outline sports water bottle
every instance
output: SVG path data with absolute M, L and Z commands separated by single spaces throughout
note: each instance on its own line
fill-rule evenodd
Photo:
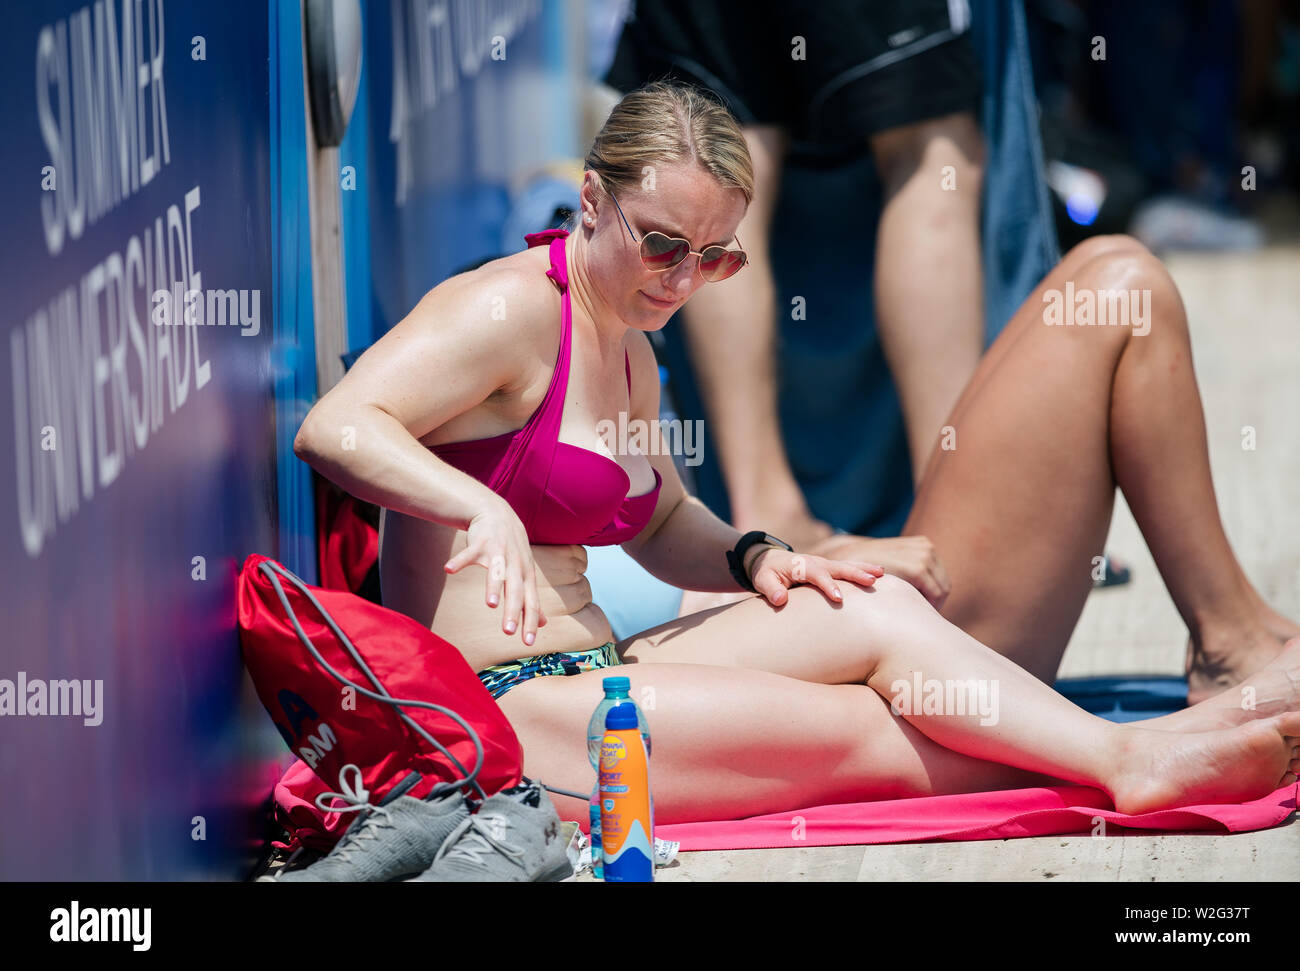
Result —
M 599 759 L 601 742 L 605 732 L 605 722 L 608 711 L 621 702 L 636 704 L 629 699 L 630 680 L 622 675 L 603 678 L 605 695 L 590 719 L 587 731 L 589 760 L 597 777 L 589 806 L 590 830 L 590 841 L 593 871 L 596 879 L 603 879 L 603 862 L 601 834 L 599 784 Z M 650 734 L 647 722 L 642 711 L 636 706 L 639 726 L 648 755 L 651 747 Z

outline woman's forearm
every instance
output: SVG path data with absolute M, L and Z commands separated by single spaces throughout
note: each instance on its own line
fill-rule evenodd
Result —
M 377 407 L 358 408 L 343 418 L 317 408 L 306 417 L 294 441 L 295 454 L 336 484 L 359 499 L 407 515 L 463 529 L 473 517 L 494 501 L 505 501 L 469 475 L 445 463 L 417 441 L 398 420 Z
M 662 581 L 684 589 L 708 592 L 733 592 L 742 589 L 730 574 L 725 553 L 734 547 L 742 534 L 716 516 L 696 497 L 685 495 L 654 533 L 645 539 L 642 545 L 629 553 L 649 572 Z M 746 559 L 752 561 L 757 551 L 752 551 Z

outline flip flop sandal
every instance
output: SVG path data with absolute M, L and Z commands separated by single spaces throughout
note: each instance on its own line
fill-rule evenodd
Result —
M 1117 563 L 1110 554 L 1104 554 L 1103 559 L 1103 579 L 1095 580 L 1093 585 L 1094 589 L 1105 587 L 1117 586 L 1127 584 L 1131 579 L 1131 568 Z

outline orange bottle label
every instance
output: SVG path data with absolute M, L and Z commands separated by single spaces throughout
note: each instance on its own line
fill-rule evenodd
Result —
M 653 826 L 651 818 L 649 774 L 644 745 L 638 727 L 624 729 L 608 729 L 602 739 L 599 764 L 599 784 L 601 804 L 601 834 L 607 880 L 623 871 L 647 871 L 640 879 L 652 879 L 653 861 Z

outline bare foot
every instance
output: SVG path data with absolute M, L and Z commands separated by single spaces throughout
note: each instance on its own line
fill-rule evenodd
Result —
M 1187 709 L 1138 723 L 1135 727 L 1188 732 L 1209 731 L 1237 726 L 1246 722 L 1300 710 L 1300 636 L 1288 641 L 1266 665 L 1232 689 L 1223 691 Z
M 1129 739 L 1128 757 L 1109 791 L 1118 811 L 1133 814 L 1200 804 L 1234 804 L 1256 799 L 1295 781 L 1300 770 L 1300 713 L 1291 713 L 1247 723 L 1232 729 L 1184 734 L 1137 730 Z
M 1189 639 L 1186 660 L 1189 706 L 1196 705 L 1242 683 L 1250 676 L 1266 667 L 1281 653 L 1284 644 L 1300 635 L 1300 627 L 1261 603 L 1256 614 L 1256 622 L 1247 630 L 1229 628 Z
M 1268 630 L 1276 637 L 1284 642 L 1296 637 L 1300 637 L 1300 625 L 1275 611 L 1261 600 L 1258 609 L 1263 622 Z

